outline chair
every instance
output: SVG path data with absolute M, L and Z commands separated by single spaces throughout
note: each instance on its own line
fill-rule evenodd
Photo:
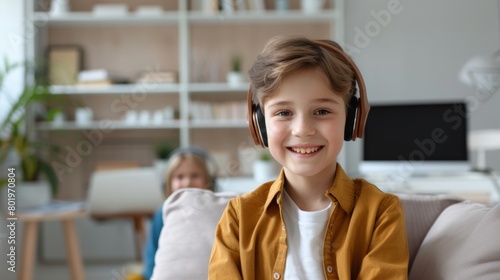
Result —
M 146 237 L 144 225 L 144 219 L 151 217 L 164 200 L 164 195 L 161 187 L 161 183 L 157 173 L 154 168 L 125 168 L 127 169 L 105 170 L 97 170 L 91 175 L 88 199 L 89 214 L 95 219 L 99 220 L 122 219 L 130 219 L 133 221 L 136 238 L 135 242 L 137 259 L 141 260 Z

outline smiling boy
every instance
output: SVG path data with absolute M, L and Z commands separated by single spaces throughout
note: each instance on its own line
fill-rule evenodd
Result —
M 337 44 L 331 41 L 314 41 L 301 37 L 276 37 L 271 40 L 257 58 L 250 72 L 251 87 L 249 92 L 255 104 L 251 106 L 249 125 L 256 142 L 268 147 L 271 154 L 283 167 L 278 179 L 264 184 L 252 192 L 236 198 L 230 201 L 218 225 L 209 265 L 209 279 L 395 279 L 407 279 L 408 250 L 403 212 L 400 202 L 396 196 L 384 193 L 373 185 L 361 179 L 350 179 L 336 160 L 345 140 L 361 136 L 365 121 L 362 114 L 352 114 L 360 101 L 353 97 L 356 92 L 356 84 L 364 90 L 364 85 L 356 66 Z M 355 123 L 354 131 L 350 126 Z

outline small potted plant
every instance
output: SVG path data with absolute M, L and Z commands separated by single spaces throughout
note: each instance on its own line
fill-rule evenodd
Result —
M 27 128 L 28 121 L 26 112 L 34 103 L 53 100 L 53 96 L 49 91 L 49 86 L 36 80 L 35 83 L 30 85 L 25 85 L 21 92 L 11 103 L 9 110 L 0 124 L 0 165 L 2 168 L 2 173 L 0 176 L 0 188 L 6 187 L 8 180 L 6 177 L 5 170 L 15 170 L 16 178 L 16 206 L 20 208 L 41 206 L 49 202 L 52 197 L 57 193 L 58 181 L 55 171 L 48 161 L 46 156 L 52 152 L 57 152 L 59 147 L 45 142 L 28 133 Z M 2 87 L 5 77 L 15 68 L 22 65 L 9 64 L 6 59 L 3 66 L 0 70 L 0 94 L 6 94 Z
M 244 78 L 242 72 L 241 63 L 242 65 L 241 57 L 237 55 L 233 55 L 231 59 L 231 69 L 227 74 L 227 82 L 229 86 L 236 86 L 240 85 L 244 82 Z
M 254 180 L 258 183 L 263 183 L 272 180 L 276 178 L 275 165 L 272 157 L 268 150 L 263 150 L 259 152 L 259 156 L 255 162 L 254 160 L 253 167 L 253 172 Z

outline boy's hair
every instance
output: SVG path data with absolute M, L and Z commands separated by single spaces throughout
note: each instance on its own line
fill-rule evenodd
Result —
M 172 155 L 168 161 L 168 168 L 166 172 L 165 191 L 165 197 L 168 197 L 172 192 L 172 187 L 171 183 L 175 172 L 184 160 L 189 160 L 195 164 L 203 171 L 203 175 L 205 179 L 207 186 L 206 184 L 206 189 L 214 191 L 215 186 L 214 185 L 214 179 L 210 173 L 206 160 L 200 155 L 194 152 L 183 152 Z
M 347 106 L 351 97 L 355 93 L 356 83 L 353 71 L 346 62 L 333 52 L 326 49 L 320 46 L 313 41 L 305 37 L 289 36 L 278 36 L 271 39 L 264 48 L 249 71 L 249 76 L 252 89 L 253 102 L 262 106 L 269 97 L 278 90 L 281 84 L 282 80 L 291 74 L 308 69 L 318 70 L 325 75 L 333 92 L 341 96 Z M 327 40 L 322 40 L 321 42 L 330 44 L 340 50 L 343 50 L 337 43 Z

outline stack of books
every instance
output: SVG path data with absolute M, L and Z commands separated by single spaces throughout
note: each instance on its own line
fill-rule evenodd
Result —
M 203 101 L 192 101 L 189 108 L 190 115 L 193 120 L 197 120 L 201 121 L 206 120 L 234 121 L 240 121 L 246 119 L 246 102 L 240 101 L 209 102 Z
M 191 10 L 197 10 L 209 13 L 214 13 L 218 12 L 231 13 L 237 11 L 262 11 L 266 10 L 266 0 L 195 0 L 191 2 Z
M 120 84 L 124 84 L 128 83 L 128 79 L 126 77 L 118 75 L 107 70 L 103 69 L 93 69 L 89 70 L 84 70 L 79 72 L 78 77 L 78 85 L 103 85 Z

